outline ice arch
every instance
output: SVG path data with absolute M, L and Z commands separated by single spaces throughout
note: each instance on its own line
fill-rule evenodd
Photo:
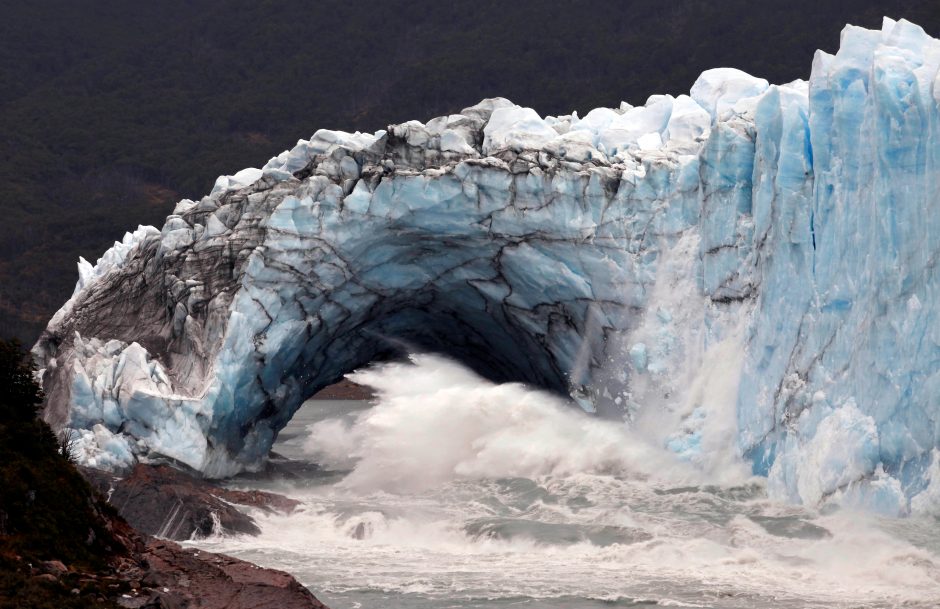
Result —
M 521 381 L 581 397 L 606 358 L 608 339 L 636 322 L 645 282 L 628 247 L 633 227 L 625 220 L 626 208 L 638 203 L 621 184 L 620 171 L 603 165 L 538 166 L 538 154 L 502 149 L 493 157 L 478 153 L 424 150 L 413 144 L 418 127 L 409 124 L 371 137 L 321 132 L 263 170 L 221 179 L 212 194 L 199 202 L 182 201 L 161 231 L 142 227 L 92 268 L 83 262 L 80 289 L 51 324 L 38 349 L 45 359 L 50 418 L 93 434 L 102 459 L 121 463 L 134 454 L 159 453 L 217 475 L 256 465 L 301 402 L 348 371 L 408 345 L 451 355 L 494 380 Z M 520 109 L 496 99 L 448 120 L 469 143 L 479 138 L 493 108 Z M 651 229 L 643 238 L 655 242 L 660 232 Z M 679 165 L 666 162 L 660 171 L 673 172 Z
M 911 23 L 886 19 L 880 32 L 846 27 L 838 54 L 817 53 L 809 81 L 777 86 L 728 68 L 705 72 L 686 96 L 652 95 L 642 107 L 597 108 L 584 116 L 543 117 L 499 98 L 423 124 L 414 120 L 371 135 L 321 131 L 259 168 L 220 178 L 207 198 L 181 202 L 161 230 L 142 226 L 93 265 L 81 260 L 76 293 L 54 317 L 34 351 L 42 366 L 49 420 L 81 431 L 85 462 L 116 468 L 152 452 L 168 455 L 208 473 L 223 474 L 256 465 L 305 395 L 402 340 L 453 355 L 491 377 L 526 381 L 574 395 L 588 409 L 672 408 L 680 420 L 667 445 L 693 460 L 709 417 L 708 403 L 687 379 L 711 343 L 737 335 L 735 415 L 738 448 L 778 497 L 814 504 L 836 498 L 896 514 L 940 498 L 940 264 L 940 217 L 935 204 L 940 197 L 940 43 Z

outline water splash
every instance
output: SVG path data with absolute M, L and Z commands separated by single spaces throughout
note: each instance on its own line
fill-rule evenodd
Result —
M 256 513 L 262 532 L 258 537 L 212 538 L 191 543 L 294 573 L 332 607 L 481 608 L 520 606 L 559 609 L 598 607 L 687 606 L 727 609 L 883 608 L 934 609 L 940 596 L 940 530 L 934 517 L 893 520 L 842 510 L 819 511 L 769 500 L 762 480 L 740 475 L 737 461 L 699 462 L 661 447 L 661 437 L 643 433 L 643 424 L 633 426 L 589 416 L 563 398 L 517 385 L 495 385 L 438 356 L 415 355 L 410 363 L 382 364 L 352 376 L 377 391 L 374 405 L 311 401 L 298 414 L 276 450 L 292 458 L 308 459 L 343 470 L 335 475 L 319 470 L 306 479 L 253 481 L 303 501 L 301 509 L 289 516 Z M 688 389 L 712 421 L 699 427 L 704 442 L 719 442 L 730 423 L 722 394 L 733 381 L 719 364 L 735 354 L 734 341 L 721 344 Z
M 452 480 L 574 475 L 579 473 L 610 474 L 654 480 L 664 484 L 690 484 L 702 482 L 704 473 L 621 422 L 605 420 L 587 415 L 561 397 L 517 384 L 493 384 L 455 363 L 435 355 L 412 355 L 410 363 L 383 364 L 351 375 L 353 381 L 372 387 L 378 398 L 376 405 L 353 419 L 329 419 L 312 424 L 307 445 L 312 459 L 336 467 L 353 467 L 341 485 L 350 488 L 404 492 L 426 489 Z

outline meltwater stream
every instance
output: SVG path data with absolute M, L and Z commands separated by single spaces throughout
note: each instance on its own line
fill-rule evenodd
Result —
M 669 606 L 732 608 L 934 608 L 940 605 L 940 521 L 934 518 L 884 519 L 840 509 L 818 511 L 769 501 L 762 482 L 725 458 L 693 466 L 658 448 L 662 443 L 650 433 L 590 417 L 551 396 L 515 385 L 492 385 L 444 359 L 420 355 L 412 365 L 392 364 L 358 373 L 355 379 L 377 389 L 377 404 L 348 401 L 309 401 L 280 435 L 272 477 L 236 480 L 233 485 L 279 491 L 303 502 L 299 510 L 288 516 L 255 514 L 263 531 L 259 537 L 214 537 L 190 543 L 292 573 L 333 609 L 360 608 L 518 607 L 561 608 Z

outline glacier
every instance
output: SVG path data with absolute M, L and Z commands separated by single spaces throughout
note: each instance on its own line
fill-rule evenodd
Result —
M 880 31 L 846 26 L 836 55 L 817 51 L 809 80 L 777 85 L 730 68 L 706 71 L 685 96 L 653 95 L 645 103 L 548 118 L 499 97 L 425 123 L 411 121 L 371 134 L 321 130 L 258 168 L 219 178 L 208 197 L 179 202 L 161 229 L 140 226 L 93 265 L 82 259 L 75 294 L 52 319 L 34 349 L 46 395 L 45 418 L 57 428 L 74 430 L 83 463 L 112 470 L 159 455 L 217 477 L 261 466 L 276 436 L 307 397 L 363 364 L 413 349 L 445 353 L 495 381 L 520 381 L 566 395 L 588 412 L 630 421 L 645 409 L 672 410 L 678 422 L 662 442 L 693 463 L 713 447 L 707 437 L 712 400 L 689 381 L 693 370 L 724 365 L 723 400 L 731 402 L 736 449 L 777 498 L 816 506 L 832 501 L 890 514 L 935 509 L 940 479 L 940 239 L 940 43 L 914 24 L 886 18 Z

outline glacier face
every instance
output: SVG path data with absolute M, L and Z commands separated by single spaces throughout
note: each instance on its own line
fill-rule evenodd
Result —
M 687 96 L 654 95 L 642 107 L 598 108 L 584 116 L 543 117 L 500 98 L 427 122 L 410 121 L 370 135 L 321 130 L 263 166 L 220 178 L 207 198 L 180 202 L 161 230 L 142 226 L 93 265 L 82 260 L 76 293 L 53 319 L 34 351 L 41 365 L 50 423 L 78 430 L 85 463 L 116 469 L 148 455 L 164 455 L 216 476 L 259 465 L 277 434 L 306 397 L 358 366 L 409 347 L 448 353 L 493 379 L 524 381 L 569 395 L 586 410 L 630 419 L 646 408 L 674 410 L 680 422 L 662 441 L 690 461 L 707 449 L 708 399 L 688 383 L 689 374 L 718 356 L 728 369 L 739 450 L 778 498 L 813 504 L 836 500 L 888 513 L 906 513 L 940 488 L 940 360 L 937 260 L 940 213 L 930 211 L 940 192 L 940 44 L 913 24 L 886 19 L 881 32 L 847 27 L 837 55 L 817 54 L 809 81 L 777 86 L 730 68 L 704 72 Z

